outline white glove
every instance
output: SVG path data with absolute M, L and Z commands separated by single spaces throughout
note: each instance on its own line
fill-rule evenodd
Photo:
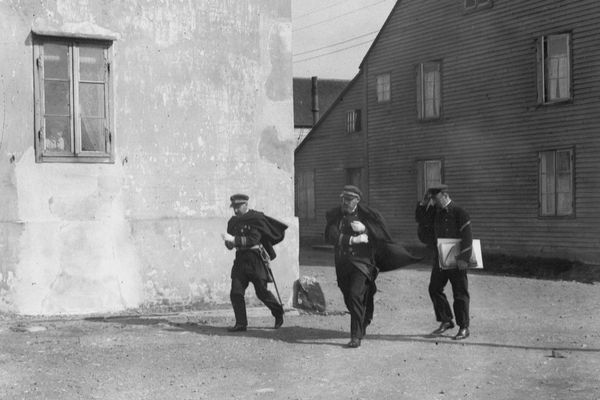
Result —
M 364 224 L 359 221 L 352 221 L 351 224 L 351 226 L 354 232 L 361 233 L 365 232 L 366 228 Z
M 227 233 L 222 233 L 224 234 L 221 234 L 223 240 L 227 242 L 234 242 L 235 237 Z
M 350 244 L 355 244 L 368 243 L 368 235 L 363 233 L 357 236 L 352 236 L 350 239 Z

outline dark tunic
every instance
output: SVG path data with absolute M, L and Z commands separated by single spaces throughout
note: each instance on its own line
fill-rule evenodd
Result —
M 244 295 L 249 283 L 253 283 L 258 298 L 270 309 L 273 316 L 283 315 L 283 307 L 267 288 L 267 283 L 272 280 L 267 271 L 268 266 L 263 257 L 273 260 L 276 256 L 273 246 L 283 240 L 287 225 L 255 210 L 250 210 L 242 216 L 234 216 L 228 221 L 227 232 L 234 237 L 234 245 L 236 249 L 236 255 L 231 273 L 232 284 L 230 296 L 236 319 L 236 325 L 247 326 L 247 320 Z
M 342 212 L 341 207 L 337 207 L 326 213 L 325 239 L 335 246 L 335 262 L 337 281 L 347 307 L 351 317 L 350 331 L 353 338 L 363 338 L 366 333 L 366 327 L 371 323 L 374 309 L 374 296 L 377 290 L 375 282 L 379 269 L 389 270 L 415 262 L 419 259 L 410 255 L 402 246 L 393 243 L 380 214 L 374 210 L 359 204 L 354 213 L 347 215 Z M 352 221 L 360 221 L 365 225 L 368 243 L 350 244 L 350 238 L 358 235 L 351 227 Z
M 469 328 L 470 320 L 469 314 L 470 298 L 468 283 L 467 270 L 454 269 L 448 270 L 442 270 L 439 265 L 438 255 L 436 243 L 438 238 L 461 238 L 461 252 L 457 258 L 468 262 L 472 252 L 472 236 L 470 218 L 467 212 L 451 200 L 447 207 L 440 209 L 432 206 L 428 207 L 418 204 L 415 213 L 415 217 L 419 225 L 418 231 L 419 239 L 433 249 L 434 254 L 429 287 L 429 293 L 433 304 L 436 320 L 442 322 L 450 322 L 453 318 L 453 310 L 456 321 L 461 328 Z M 449 280 L 451 282 L 454 302 L 451 310 L 443 289 Z

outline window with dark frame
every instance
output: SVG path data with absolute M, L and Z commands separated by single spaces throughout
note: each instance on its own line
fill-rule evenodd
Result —
M 354 109 L 356 110 L 351 110 L 347 112 L 346 125 L 346 133 L 350 133 L 359 132 L 361 129 L 361 110 L 359 109 Z
M 442 176 L 442 160 L 437 160 L 421 160 L 417 161 L 417 200 L 421 200 L 429 187 L 443 183 Z
M 391 75 L 388 73 L 377 76 L 376 80 L 377 92 L 377 102 L 380 103 L 389 102 L 391 98 Z
M 540 216 L 568 216 L 574 214 L 574 179 L 573 168 L 574 154 L 573 149 L 561 149 L 557 150 L 543 151 L 539 153 L 539 196 Z
M 441 62 L 428 62 L 417 65 L 417 112 L 419 120 L 430 120 L 439 119 L 441 116 Z
M 111 100 L 112 82 L 110 66 L 112 41 L 42 36 L 34 35 L 34 75 L 36 88 L 35 92 L 36 162 L 71 162 L 104 163 L 113 161 L 112 108 Z
M 571 44 L 571 35 L 567 33 L 558 34 L 543 36 L 538 40 L 538 102 L 541 104 L 547 104 L 568 101 L 572 99 L 571 80 L 571 56 L 570 52 Z
M 315 170 L 307 170 L 305 171 L 299 171 L 296 176 L 296 190 L 297 196 L 296 213 L 298 218 L 305 219 L 316 219 L 315 198 Z

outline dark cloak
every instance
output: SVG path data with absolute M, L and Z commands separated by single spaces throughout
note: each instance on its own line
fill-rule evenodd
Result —
M 261 212 L 252 209 L 240 216 L 235 215 L 228 220 L 227 231 L 229 234 L 233 234 L 233 228 L 239 224 L 243 224 L 248 225 L 257 230 L 261 236 L 260 242 L 267 252 L 271 260 L 275 259 L 276 255 L 273 246 L 281 242 L 284 238 L 285 231 L 288 227 L 287 225 L 273 218 L 268 216 Z
M 386 227 L 383 218 L 379 212 L 364 205 L 358 204 L 358 214 L 359 218 L 365 225 L 369 233 L 369 238 L 375 242 L 375 264 L 378 269 L 383 272 L 397 269 L 420 261 L 423 259 L 413 255 L 402 245 L 394 241 Z M 327 232 L 330 226 L 337 226 L 344 215 L 341 207 L 337 206 L 326 213 L 326 225 L 325 232 Z

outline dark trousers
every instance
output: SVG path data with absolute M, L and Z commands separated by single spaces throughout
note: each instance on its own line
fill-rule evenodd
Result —
M 267 289 L 267 280 L 262 278 L 250 275 L 237 275 L 232 278 L 230 297 L 235 316 L 236 324 L 237 325 L 247 326 L 247 319 L 245 297 L 245 291 L 251 281 L 254 286 L 256 295 L 269 309 L 274 317 L 280 316 L 284 314 L 284 309 L 275 296 Z
M 453 308 L 457 324 L 462 328 L 468 328 L 470 320 L 469 317 L 469 306 L 470 298 L 468 290 L 468 284 L 467 271 L 457 269 L 443 270 L 436 264 L 433 266 L 429 285 L 429 292 L 433 305 L 435 314 L 437 321 L 444 322 L 452 321 L 453 317 L 448 301 L 444 292 L 444 288 L 449 280 L 451 284 L 453 293 Z
M 338 276 L 338 285 L 342 292 L 345 304 L 351 316 L 351 322 L 350 329 L 352 338 L 363 338 L 366 333 L 366 328 L 372 320 L 374 309 L 374 296 L 376 292 L 376 287 L 375 282 L 369 279 L 361 272 L 357 268 L 352 268 L 352 270 L 342 276 Z

